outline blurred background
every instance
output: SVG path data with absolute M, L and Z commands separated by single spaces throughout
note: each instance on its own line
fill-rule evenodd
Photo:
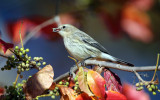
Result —
M 129 62 L 134 64 L 136 66 L 151 66 L 156 65 L 157 54 L 160 52 L 160 32 L 159 28 L 160 24 L 160 0 L 22 0 L 0 0 L 0 38 L 5 41 L 13 43 L 17 46 L 20 42 L 19 35 L 19 31 L 22 24 L 21 32 L 24 43 L 24 47 L 30 49 L 30 55 L 32 56 L 43 57 L 47 64 L 51 64 L 53 67 L 55 75 L 54 78 L 68 71 L 74 64 L 73 60 L 69 59 L 68 56 L 69 55 L 65 49 L 62 38 L 56 33 L 52 33 L 52 28 L 57 26 L 61 24 L 71 24 L 77 27 L 87 33 L 105 47 L 111 55 Z M 0 86 L 11 85 L 15 81 L 16 75 L 16 69 L 11 71 L 0 71 Z M 134 74 L 127 72 L 115 70 L 111 70 L 114 72 L 121 78 L 122 83 L 126 82 L 130 84 L 134 84 Z M 38 70 L 33 70 L 31 71 L 22 73 L 25 79 L 27 79 L 29 75 L 33 75 Z M 153 72 L 143 72 L 142 75 L 148 75 L 144 79 L 151 80 Z M 146 91 L 150 96 L 151 100 L 157 100 L 160 96 L 158 93 L 156 96 L 154 96 L 146 90 Z M 6 59 L 0 57 L 0 67 L 4 66 Z M 160 72 L 157 72 L 159 77 L 160 76 Z M 7 55 L 10 55 L 10 52 L 7 52 Z M 19 78 L 19 83 L 21 80 Z

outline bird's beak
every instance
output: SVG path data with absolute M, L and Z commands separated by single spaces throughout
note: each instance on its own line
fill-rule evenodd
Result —
M 53 28 L 53 32 L 58 32 L 62 29 L 59 28 Z

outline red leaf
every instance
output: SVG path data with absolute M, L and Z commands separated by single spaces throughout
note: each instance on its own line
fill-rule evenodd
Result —
M 106 97 L 105 92 L 105 81 L 103 77 L 98 73 L 96 71 L 90 70 L 89 70 L 87 74 L 87 81 L 89 86 L 91 90 L 95 95 L 96 96 L 102 99 L 104 99 Z
M 154 0 L 131 0 L 130 3 L 132 4 L 137 8 L 141 10 L 145 10 L 144 11 L 148 10 L 153 6 Z
M 15 46 L 13 44 L 9 43 L 6 42 L 1 39 L 0 40 L 0 44 L 3 46 L 1 46 L 5 54 L 6 52 L 9 48 L 13 48 Z
M 121 93 L 122 92 L 122 88 L 121 84 L 120 79 L 117 75 L 109 70 L 106 70 L 104 73 L 104 78 L 106 82 L 106 86 L 108 91 L 110 90 L 120 92 Z
M 125 83 L 123 86 L 123 92 L 122 93 L 126 96 L 128 100 L 150 100 L 150 99 L 149 95 L 142 90 L 143 91 L 138 91 L 137 92 L 136 87 L 133 86 Z
M 105 11 L 101 11 L 99 14 L 100 17 L 104 23 L 107 29 L 109 29 L 109 30 L 114 36 L 119 37 L 120 35 L 121 28 L 120 25 L 120 15 L 119 14 L 115 15 L 118 17 L 115 18 L 110 14 Z
M 21 19 L 15 22 L 12 22 L 8 24 L 9 34 L 9 35 L 13 42 L 17 44 L 18 43 L 20 43 L 20 37 L 19 33 L 21 32 L 22 41 L 25 37 L 27 32 L 28 32 L 35 26 L 29 19 L 25 18 L 23 19 Z
M 3 87 L 0 87 L 0 96 L 4 94 L 5 91 Z
M 114 91 L 106 91 L 107 96 L 106 100 L 130 100 L 132 99 L 127 99 L 124 95 L 118 92 Z

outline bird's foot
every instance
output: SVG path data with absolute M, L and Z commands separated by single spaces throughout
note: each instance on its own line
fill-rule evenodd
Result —
M 75 78 L 76 76 L 76 74 L 74 72 L 75 67 L 74 69 L 75 66 L 71 67 L 69 72 L 69 76 Z

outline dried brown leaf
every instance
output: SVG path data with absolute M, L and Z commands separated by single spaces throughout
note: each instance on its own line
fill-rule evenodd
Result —
M 25 94 L 26 98 L 26 100 L 32 100 L 30 99 L 34 98 L 39 95 L 43 94 L 44 91 L 50 88 L 53 82 L 53 78 L 54 74 L 53 69 L 51 65 L 48 65 L 46 66 L 39 71 L 30 78 L 28 80 L 23 86 L 23 90 Z

